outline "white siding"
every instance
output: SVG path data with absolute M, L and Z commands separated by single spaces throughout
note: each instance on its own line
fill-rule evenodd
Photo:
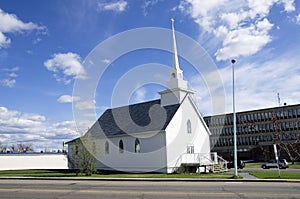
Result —
M 100 161 L 107 166 L 106 170 L 110 168 L 118 170 L 136 172 L 153 172 L 151 171 L 165 172 L 166 166 L 166 158 L 165 141 L 165 137 L 163 131 L 159 133 L 149 134 L 144 134 L 144 136 L 147 135 L 146 138 L 138 138 L 140 142 L 140 153 L 135 153 L 134 146 L 135 148 L 135 141 L 136 137 L 132 136 L 121 136 L 108 139 L 110 148 L 110 153 L 100 157 Z M 119 154 L 119 142 L 122 138 L 124 145 L 124 152 Z M 103 145 L 103 151 L 104 149 L 104 143 Z M 103 143 L 105 142 L 103 139 Z
M 187 146 L 192 145 L 194 146 L 194 153 L 204 153 L 209 155 L 210 151 L 209 130 L 207 129 L 206 125 L 201 117 L 197 111 L 195 106 L 193 106 L 191 97 L 187 97 L 182 103 L 178 110 L 171 121 L 166 129 L 167 158 L 168 172 L 171 172 L 172 169 L 176 164 L 181 155 L 187 152 Z M 189 119 L 191 122 L 191 127 L 192 133 L 188 135 L 187 128 L 187 122 Z
M 119 170 L 129 172 L 166 172 L 166 161 L 165 136 L 164 132 L 155 132 L 151 133 L 145 133 L 142 135 L 130 135 L 118 136 L 106 138 L 98 138 L 94 141 L 97 143 L 96 159 L 99 161 L 96 166 L 97 169 L 112 170 Z M 135 153 L 135 139 L 138 138 L 140 142 L 140 153 Z M 124 152 L 122 153 L 119 152 L 119 141 L 122 139 L 124 146 Z M 109 145 L 109 154 L 105 154 L 105 142 L 108 141 Z M 69 144 L 69 152 L 70 154 L 74 153 L 73 144 Z M 91 130 L 95 133 L 95 128 Z

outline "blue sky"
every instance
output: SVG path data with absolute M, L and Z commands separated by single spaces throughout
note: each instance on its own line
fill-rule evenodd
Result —
M 225 112 L 231 112 L 231 70 L 230 59 L 236 58 L 236 107 L 238 111 L 278 106 L 277 93 L 280 93 L 281 103 L 296 104 L 300 102 L 300 69 L 299 65 L 300 61 L 300 2 L 292 0 L 214 0 L 208 1 L 186 0 L 116 0 L 112 1 L 98 0 L 76 0 L 72 1 L 60 0 L 18 0 L 12 1 L 0 0 L 0 141 L 7 146 L 21 142 L 32 143 L 37 150 L 61 148 L 61 143 L 78 136 L 73 119 L 73 109 L 72 102 L 78 102 L 76 107 L 82 110 L 94 109 L 97 118 L 106 108 L 111 106 L 111 97 L 114 86 L 121 77 L 137 66 L 149 63 L 159 63 L 171 67 L 172 57 L 170 53 L 151 49 L 129 53 L 114 61 L 107 59 L 101 60 L 109 65 L 95 92 L 95 99 L 79 102 L 80 98 L 72 95 L 75 81 L 86 77 L 83 61 L 98 44 L 119 33 L 136 28 L 151 27 L 171 28 L 170 18 L 174 17 L 176 30 L 197 41 L 207 52 L 218 68 L 217 72 L 221 77 L 226 98 L 225 102 Z M 180 63 L 191 88 L 197 92 L 197 101 L 201 112 L 205 115 L 211 114 L 211 97 L 203 80 L 186 60 L 180 59 Z M 163 89 L 163 85 L 148 84 L 144 86 L 137 83 L 136 88 L 130 97 L 129 103 L 133 103 L 158 98 L 157 92 Z M 163 81 L 168 81 L 168 73 L 157 71 Z M 91 121 L 96 119 L 92 116 Z M 178 46 L 180 55 L 180 44 Z

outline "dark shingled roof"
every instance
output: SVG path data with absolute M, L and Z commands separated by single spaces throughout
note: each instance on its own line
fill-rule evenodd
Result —
M 176 112 L 180 104 L 171 105 L 162 107 L 159 100 L 150 101 L 111 109 L 107 109 L 100 117 L 98 121 L 103 131 L 106 136 L 111 136 L 127 134 L 136 133 L 141 133 L 151 131 L 157 131 L 164 130 L 167 126 Z

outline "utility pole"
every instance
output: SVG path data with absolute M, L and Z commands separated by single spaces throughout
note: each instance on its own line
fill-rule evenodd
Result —
M 233 126 L 234 142 L 234 178 L 238 178 L 237 163 L 237 143 L 236 126 L 236 120 L 235 103 L 235 82 L 234 69 L 234 65 L 236 62 L 237 61 L 233 59 L 231 60 L 232 66 L 232 86 L 233 92 L 232 90 L 233 98 Z

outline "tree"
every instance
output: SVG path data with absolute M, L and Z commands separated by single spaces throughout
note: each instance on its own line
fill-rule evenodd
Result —
M 33 145 L 32 143 L 21 143 L 23 142 L 17 144 L 17 151 L 23 153 L 27 151 L 33 151 L 34 150 Z
M 16 144 L 18 145 L 13 144 L 9 146 L 9 150 L 12 152 L 26 153 L 24 152 L 29 151 L 34 151 L 34 148 L 32 143 L 21 143 L 23 142 Z
M 0 152 L 3 152 L 1 153 L 6 152 L 7 147 L 3 144 L 2 143 L 0 140 Z
M 298 120 L 296 119 L 288 123 L 288 126 L 280 120 L 280 116 L 278 114 L 274 114 L 273 118 L 272 119 L 274 128 L 273 139 L 274 144 L 278 146 L 280 150 L 286 152 L 287 156 L 288 155 L 292 162 L 293 165 L 296 160 L 300 159 L 300 133 L 292 133 L 288 130 L 292 129 L 297 128 L 298 122 Z
M 90 176 L 95 172 L 95 168 L 96 158 L 94 157 L 96 152 L 96 145 L 95 143 L 88 134 L 85 135 L 75 140 L 73 153 L 68 155 L 69 164 L 78 171 L 77 174 L 80 172 L 85 174 L 86 176 Z
M 269 148 L 264 147 L 258 143 L 263 141 L 260 139 L 266 135 L 270 135 L 270 140 L 267 140 L 276 144 L 279 149 L 279 151 L 284 152 L 288 155 L 293 164 L 295 161 L 300 159 L 300 133 L 296 130 L 299 129 L 299 118 L 293 118 L 287 114 L 289 113 L 285 110 L 281 111 L 275 112 L 274 111 L 268 120 L 272 126 L 272 127 L 268 133 L 266 133 L 266 129 L 262 130 L 257 123 L 253 122 L 249 124 L 245 122 L 244 127 L 251 131 L 254 135 L 258 135 L 256 140 L 252 140 L 251 143 L 256 145 L 262 152 L 265 155 L 272 152 Z

